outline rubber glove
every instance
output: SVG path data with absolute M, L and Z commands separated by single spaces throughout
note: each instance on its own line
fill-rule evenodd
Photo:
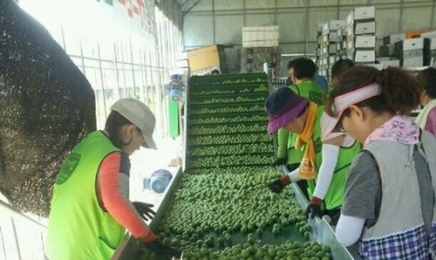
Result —
M 148 248 L 158 256 L 158 257 L 171 258 L 176 257 L 174 258 L 179 259 L 180 258 L 182 253 L 179 251 L 173 248 L 167 246 L 163 244 L 158 240 L 157 239 L 151 242 L 145 243 L 146 247 Z M 161 259 L 163 258 L 159 258 L 157 259 Z
M 151 208 L 155 205 L 146 203 L 140 202 L 133 202 L 132 204 L 134 205 L 136 209 L 143 219 L 147 221 L 155 216 L 156 212 L 151 209 Z
M 271 165 L 271 166 L 276 167 L 276 166 L 285 165 L 287 162 L 287 158 L 277 158 Z
M 314 196 L 313 196 L 310 201 L 308 206 L 307 206 L 305 214 L 307 220 L 310 217 L 312 219 L 316 216 L 320 217 L 321 218 L 323 214 L 322 215 L 321 205 L 323 201 L 320 199 Z
M 271 191 L 276 193 L 280 193 L 285 187 L 291 183 L 290 177 L 287 175 L 285 175 L 280 178 L 268 184 L 268 186 Z

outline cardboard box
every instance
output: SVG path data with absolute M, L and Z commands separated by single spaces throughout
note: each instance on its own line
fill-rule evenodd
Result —
M 406 38 L 409 39 L 421 37 L 422 34 L 429 32 L 429 30 L 408 30 L 410 31 L 406 31 Z
M 401 42 L 402 44 L 397 45 L 403 47 L 401 48 L 403 51 L 410 50 L 415 50 L 424 49 L 424 46 L 425 38 L 414 38 L 412 39 L 406 39 Z
M 430 45 L 429 49 L 432 50 L 436 50 L 436 38 L 432 38 L 431 40 L 430 38 Z
M 383 44 L 386 45 L 393 44 L 399 41 L 406 39 L 406 33 L 400 33 L 398 34 L 394 34 L 383 37 Z
M 278 43 L 279 33 L 279 26 L 263 26 L 261 27 L 243 27 L 242 34 L 242 47 L 276 47 L 280 44 Z
M 376 30 L 376 22 L 368 22 L 364 23 L 360 23 L 355 25 L 354 35 L 371 34 L 375 34 Z
M 337 56 L 330 56 L 329 59 L 329 64 L 333 65 L 337 60 Z
M 375 62 L 375 51 L 373 50 L 356 50 L 354 56 L 354 61 L 357 62 Z
M 382 64 L 363 64 L 361 65 L 373 67 L 377 69 L 377 70 L 381 70 L 384 69 L 385 66 Z
M 328 34 L 332 31 L 336 31 L 342 28 L 345 24 L 345 20 L 331 20 L 323 25 L 322 32 L 323 35 L 327 35 Z
M 189 67 L 192 71 L 196 71 L 213 67 L 217 66 L 223 68 L 225 64 L 225 54 L 224 49 L 230 46 L 220 45 L 213 45 L 193 50 L 187 52 L 188 59 L 189 63 Z M 225 71 L 224 68 L 220 71 Z
M 379 63 L 385 65 L 383 66 L 399 67 L 400 65 L 400 61 L 401 60 L 388 57 L 381 57 L 376 59 Z
M 424 57 L 425 54 L 423 49 L 418 49 L 420 50 L 415 50 L 405 51 L 401 54 L 403 54 L 402 57 L 402 58 L 406 59 L 407 58 L 420 57 Z
M 355 21 L 362 20 L 375 20 L 375 6 L 371 6 L 367 7 L 358 7 L 351 11 L 347 17 L 346 20 L 346 24 L 349 25 L 353 25 Z
M 424 61 L 423 57 L 416 57 L 412 58 L 409 58 L 402 60 L 402 67 L 419 67 L 424 66 Z
M 332 32 L 328 34 L 322 36 L 322 39 L 321 43 L 322 45 L 326 43 L 332 42 L 336 42 L 337 40 L 337 34 L 336 32 Z
M 347 45 L 347 49 L 356 49 L 363 48 L 361 49 L 375 48 L 376 46 L 376 37 L 374 36 L 366 36 L 358 35 L 360 36 L 356 36 L 349 41 L 348 41 Z
M 390 45 L 386 45 L 380 46 L 379 50 L 380 56 L 390 56 L 394 55 L 395 45 L 396 44 L 388 44 Z
M 436 31 L 429 31 L 431 32 L 422 33 L 421 36 L 423 38 L 436 38 Z

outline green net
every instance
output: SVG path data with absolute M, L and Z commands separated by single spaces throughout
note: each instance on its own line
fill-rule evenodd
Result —
M 59 168 L 68 152 L 88 133 L 95 129 L 95 100 L 94 93 L 88 81 L 65 52 L 54 40 L 46 29 L 34 19 L 22 10 L 12 0 L 1 0 L 0 5 L 0 190 L 10 201 L 14 206 L 24 211 L 44 216 L 48 214 L 54 180 Z

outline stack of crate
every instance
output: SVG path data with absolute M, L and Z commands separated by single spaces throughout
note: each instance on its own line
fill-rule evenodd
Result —
M 402 40 L 406 39 L 406 33 L 400 33 L 396 34 L 388 35 L 384 37 L 383 38 L 383 44 L 379 49 L 379 58 L 377 58 L 377 61 L 385 66 L 392 66 L 399 67 L 400 65 L 400 60 L 394 57 L 395 42 L 402 41 Z
M 430 64 L 430 39 L 424 38 L 414 38 L 410 39 L 406 39 L 399 41 L 395 43 L 394 52 L 395 57 L 400 60 L 400 65 L 403 67 L 417 67 L 426 66 Z
M 281 51 L 280 47 L 253 47 L 249 48 L 242 48 L 239 53 L 240 57 L 240 61 L 241 73 L 264 72 L 264 65 L 265 61 L 268 65 L 268 68 L 272 68 L 277 73 L 280 65 Z
M 351 11 L 346 20 L 346 25 L 345 32 L 347 40 L 347 51 L 346 56 L 357 64 L 374 64 L 375 62 L 376 33 L 375 10 L 375 6 L 370 6 L 368 7 L 358 7 Z
M 436 66 L 436 31 L 429 31 L 431 32 L 422 33 L 421 36 L 423 38 L 428 38 L 430 42 L 429 45 L 429 52 L 428 50 L 429 55 L 428 60 L 429 58 L 429 66 Z
M 337 31 L 338 38 L 336 46 L 336 61 L 340 59 L 346 59 L 347 55 L 347 40 L 345 28 L 342 28 Z
M 331 68 L 337 59 L 336 55 L 338 39 L 338 30 L 344 27 L 345 21 L 343 20 L 331 20 L 323 25 L 322 32 L 321 48 L 320 57 L 320 67 L 319 65 L 320 74 L 325 77 L 328 82 L 331 77 Z

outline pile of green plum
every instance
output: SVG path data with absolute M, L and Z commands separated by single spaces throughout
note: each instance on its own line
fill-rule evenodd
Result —
M 215 117 L 199 118 L 195 118 L 188 120 L 191 125 L 214 124 L 219 124 L 234 123 L 255 122 L 267 122 L 267 118 L 266 114 L 264 115 L 243 116 L 229 117 Z
M 264 102 L 266 98 L 264 97 L 243 97 L 239 96 L 235 98 L 231 97 L 221 98 L 212 98 L 207 100 L 201 101 L 195 101 L 195 99 L 190 102 L 190 104 L 195 105 L 217 104 L 239 103 L 262 102 Z
M 233 113 L 237 113 L 258 112 L 264 112 L 265 110 L 266 109 L 262 106 L 256 105 L 248 107 L 232 107 L 212 108 L 204 108 L 197 110 L 190 110 L 190 114 L 193 115 L 217 114 Z
M 216 168 L 235 165 L 266 165 L 270 164 L 273 160 L 273 156 L 258 155 L 244 154 L 240 154 L 236 156 L 234 154 L 227 156 L 216 156 L 216 155 L 208 157 L 201 157 L 191 158 L 190 163 L 191 168 L 206 168 L 210 167 L 212 168 L 216 167 Z
M 265 134 L 240 134 L 238 135 L 230 135 L 208 136 L 199 136 L 191 137 L 189 141 L 189 145 L 193 146 L 206 145 L 238 144 L 242 143 L 246 144 L 251 143 L 268 142 L 272 143 L 272 136 Z
M 184 252 L 184 259 L 190 260 L 211 259 L 285 259 L 324 260 L 331 259 L 330 248 L 307 240 L 311 237 L 310 228 L 306 221 L 302 210 L 294 198 L 290 189 L 286 189 L 280 194 L 273 193 L 267 188 L 267 184 L 281 175 L 277 171 L 268 167 L 253 168 L 247 167 L 236 167 L 224 169 L 215 169 L 193 170 L 185 172 L 175 193 L 173 199 L 156 232 L 160 240 L 165 244 L 179 249 Z M 154 255 L 144 251 L 143 259 L 155 259 Z M 294 234 L 289 235 L 289 230 L 294 230 Z
M 229 155 L 254 154 L 252 153 L 270 153 L 273 149 L 273 145 L 270 143 L 255 143 L 253 144 L 238 144 L 223 146 L 214 146 L 216 147 L 209 146 L 197 147 L 189 151 L 190 155 L 196 157 L 206 156 Z
M 192 135 L 202 135 L 221 134 L 244 133 L 250 133 L 254 132 L 261 133 L 266 133 L 267 129 L 267 128 L 266 124 L 259 124 L 245 125 L 239 124 L 241 125 L 219 125 L 210 127 L 196 126 L 189 129 L 189 134 Z

